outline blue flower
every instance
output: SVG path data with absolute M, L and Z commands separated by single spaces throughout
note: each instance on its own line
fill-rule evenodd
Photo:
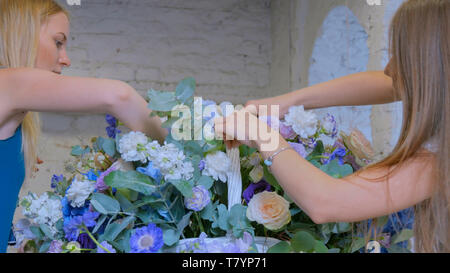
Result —
M 151 222 L 148 226 L 140 228 L 135 229 L 130 239 L 130 253 L 154 253 L 158 252 L 163 245 L 163 234 L 162 230 L 152 223 Z
M 322 163 L 325 165 L 329 164 L 330 162 L 336 158 L 338 158 L 339 164 L 342 165 L 344 164 L 344 158 L 346 154 L 346 152 L 345 148 L 342 148 L 340 147 L 336 149 L 330 154 L 329 153 L 325 153 L 322 155 L 328 157 L 329 158 L 324 158 L 322 159 Z
M 107 249 L 110 253 L 116 253 L 116 251 L 110 244 L 105 241 L 101 242 L 103 243 L 100 243 L 103 247 Z M 97 253 L 107 253 L 104 249 L 98 246 L 97 249 Z
M 64 178 L 62 174 L 58 176 L 57 175 L 53 175 L 51 181 L 51 188 L 56 188 L 57 184 L 63 181 Z
M 141 173 L 146 175 L 152 178 L 159 184 L 162 178 L 162 175 L 159 169 L 155 168 L 153 168 L 153 166 L 152 162 L 148 162 L 150 163 L 146 166 L 148 167 L 138 167 L 136 170 Z
M 87 228 L 92 227 L 93 227 L 97 224 L 95 220 L 100 214 L 97 212 L 86 211 L 82 216 L 75 216 L 71 218 L 68 222 L 65 221 L 63 229 L 64 229 L 65 234 L 65 238 L 69 240 L 70 241 L 75 241 L 79 238 L 80 230 L 84 224 Z
M 94 170 L 90 169 L 92 170 L 88 170 L 90 171 L 86 173 L 80 173 L 83 174 L 85 176 L 86 176 L 87 179 L 91 181 L 97 181 L 98 176 L 97 175 Z
M 115 138 L 116 134 L 120 133 L 121 132 L 118 128 L 117 130 L 118 123 L 117 119 L 114 117 L 108 114 L 107 114 L 105 118 L 106 122 L 111 126 L 106 127 L 106 130 L 108 137 L 113 138 Z
M 75 216 L 79 216 L 83 215 L 87 210 L 88 212 L 90 201 L 86 200 L 85 206 L 79 208 L 77 207 L 75 208 L 71 206 L 69 201 L 68 201 L 67 197 L 64 197 L 61 201 L 63 215 L 64 219 L 64 223 L 66 224 Z

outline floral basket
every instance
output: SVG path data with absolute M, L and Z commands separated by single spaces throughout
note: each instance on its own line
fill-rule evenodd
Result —
M 15 224 L 14 231 L 17 241 L 17 247 L 26 252 L 148 253 L 163 252 L 186 252 L 193 253 L 216 252 L 240 253 L 249 252 L 275 252 L 279 253 L 300 252 L 355 252 L 367 245 L 362 237 L 353 238 L 352 230 L 354 223 L 339 223 L 315 224 L 286 194 L 266 166 L 257 150 L 243 145 L 233 148 L 226 148 L 223 141 L 214 139 L 213 118 L 219 115 L 226 116 L 234 110 L 231 103 L 200 102 L 194 97 L 195 79 L 188 78 L 181 81 L 174 92 L 149 90 L 149 106 L 153 114 L 164 120 L 162 126 L 171 130 L 163 145 L 139 132 L 130 132 L 120 136 L 119 121 L 107 115 L 106 120 L 109 125 L 106 129 L 109 138 L 98 137 L 92 138 L 89 145 L 71 147 L 74 160 L 66 162 L 65 171 L 69 176 L 53 175 L 51 182 L 53 192 L 47 192 L 39 196 L 31 192 L 20 201 L 25 218 Z M 301 106 L 291 107 L 283 122 L 274 117 L 266 117 L 266 121 L 272 128 L 276 127 L 297 153 L 319 169 L 336 178 L 345 177 L 369 162 L 374 153 L 361 133 L 356 131 L 348 135 L 341 132 L 339 140 L 335 119 L 329 114 L 322 121 Z M 374 239 L 385 247 L 402 242 L 410 238 L 411 231 L 406 229 L 390 242 L 389 235 Z M 189 134 L 176 139 L 173 129 L 181 125 Z M 261 208 L 260 204 L 269 204 L 277 213 L 270 213 Z M 199 131 L 203 131 L 203 137 L 197 138 Z M 386 223 L 386 218 L 382 218 L 378 223 Z

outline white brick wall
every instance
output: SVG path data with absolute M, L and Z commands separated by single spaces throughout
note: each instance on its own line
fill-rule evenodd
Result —
M 125 81 L 134 87 L 144 96 L 149 88 L 169 90 L 174 88 L 176 83 L 185 77 L 192 76 L 197 80 L 198 85 L 197 94 L 209 99 L 228 100 L 237 103 L 242 103 L 251 98 L 264 96 L 268 84 L 271 46 L 270 35 L 270 0 L 234 0 L 216 1 L 194 0 L 183 1 L 133 0 L 126 1 L 114 0 L 81 1 L 81 6 L 68 7 L 73 17 L 69 53 L 72 58 L 72 67 L 64 73 L 68 75 L 86 75 L 97 77 L 113 78 Z

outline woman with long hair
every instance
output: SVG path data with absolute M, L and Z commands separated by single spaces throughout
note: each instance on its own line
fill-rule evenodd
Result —
M 30 177 L 37 159 L 36 150 L 39 128 L 37 112 L 69 112 L 108 113 L 118 118 L 130 129 L 143 132 L 155 139 L 162 141 L 167 133 L 161 126 L 161 120 L 157 117 L 150 118 L 151 110 L 147 108 L 147 102 L 128 84 L 117 80 L 62 76 L 61 72 L 64 67 L 70 66 L 70 60 L 66 52 L 67 40 L 69 36 L 69 13 L 53 0 L 0 0 L 0 71 L 0 171 L 2 175 L 0 182 L 0 252 L 5 252 L 19 192 L 25 178 Z
M 259 149 L 264 159 L 272 159 L 271 170 L 284 190 L 316 223 L 361 221 L 386 215 L 414 206 L 414 251 L 419 252 L 450 252 L 449 232 L 450 176 L 449 170 L 450 112 L 449 75 L 450 42 L 449 38 L 450 10 L 450 0 L 409 0 L 404 3 L 395 14 L 390 26 L 390 60 L 384 72 L 363 72 L 336 79 L 275 97 L 247 102 L 246 108 L 225 119 L 215 119 L 216 133 L 229 139 L 245 136 L 240 142 Z M 281 136 L 256 117 L 261 106 L 278 105 L 282 117 L 292 105 L 304 105 L 305 109 L 335 106 L 379 104 L 399 101 L 403 102 L 403 123 L 400 137 L 397 144 L 389 156 L 341 179 L 330 177 L 297 154 Z M 270 140 L 279 144 L 275 147 L 265 148 L 262 137 L 247 128 L 257 128 L 261 132 L 270 132 Z M 245 115 L 248 119 L 247 124 L 237 117 Z

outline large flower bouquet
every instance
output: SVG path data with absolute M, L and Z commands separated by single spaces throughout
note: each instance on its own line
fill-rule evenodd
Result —
M 15 236 L 23 251 L 40 252 L 154 253 L 161 252 L 354 252 L 365 246 L 364 240 L 351 234 L 354 223 L 340 223 L 316 224 L 287 196 L 263 161 L 258 151 L 243 145 L 239 147 L 238 169 L 243 191 L 238 191 L 237 202 L 230 205 L 228 185 L 233 164 L 223 140 L 214 138 L 212 118 L 231 113 L 234 108 L 230 103 L 217 103 L 194 98 L 195 82 L 191 77 L 180 82 L 174 92 L 148 91 L 150 109 L 164 121 L 163 126 L 170 131 L 164 143 L 159 143 L 140 132 L 121 133 L 118 127 L 120 123 L 114 117 L 106 116 L 108 137 L 94 137 L 88 146 L 74 146 L 71 153 L 73 160 L 67 163 L 65 171 L 68 175 L 54 175 L 51 180 L 52 192 L 47 192 L 39 196 L 31 192 L 19 202 L 26 218 L 15 223 Z M 346 176 L 368 163 L 373 155 L 370 145 L 358 130 L 348 135 L 339 132 L 332 114 L 320 119 L 311 111 L 305 111 L 302 106 L 291 107 L 283 122 L 274 117 L 261 117 L 271 126 L 275 126 L 299 154 L 320 169 L 334 177 Z M 401 238 L 394 239 L 395 243 L 409 239 L 403 234 Z M 386 238 L 376 238 L 387 244 Z

